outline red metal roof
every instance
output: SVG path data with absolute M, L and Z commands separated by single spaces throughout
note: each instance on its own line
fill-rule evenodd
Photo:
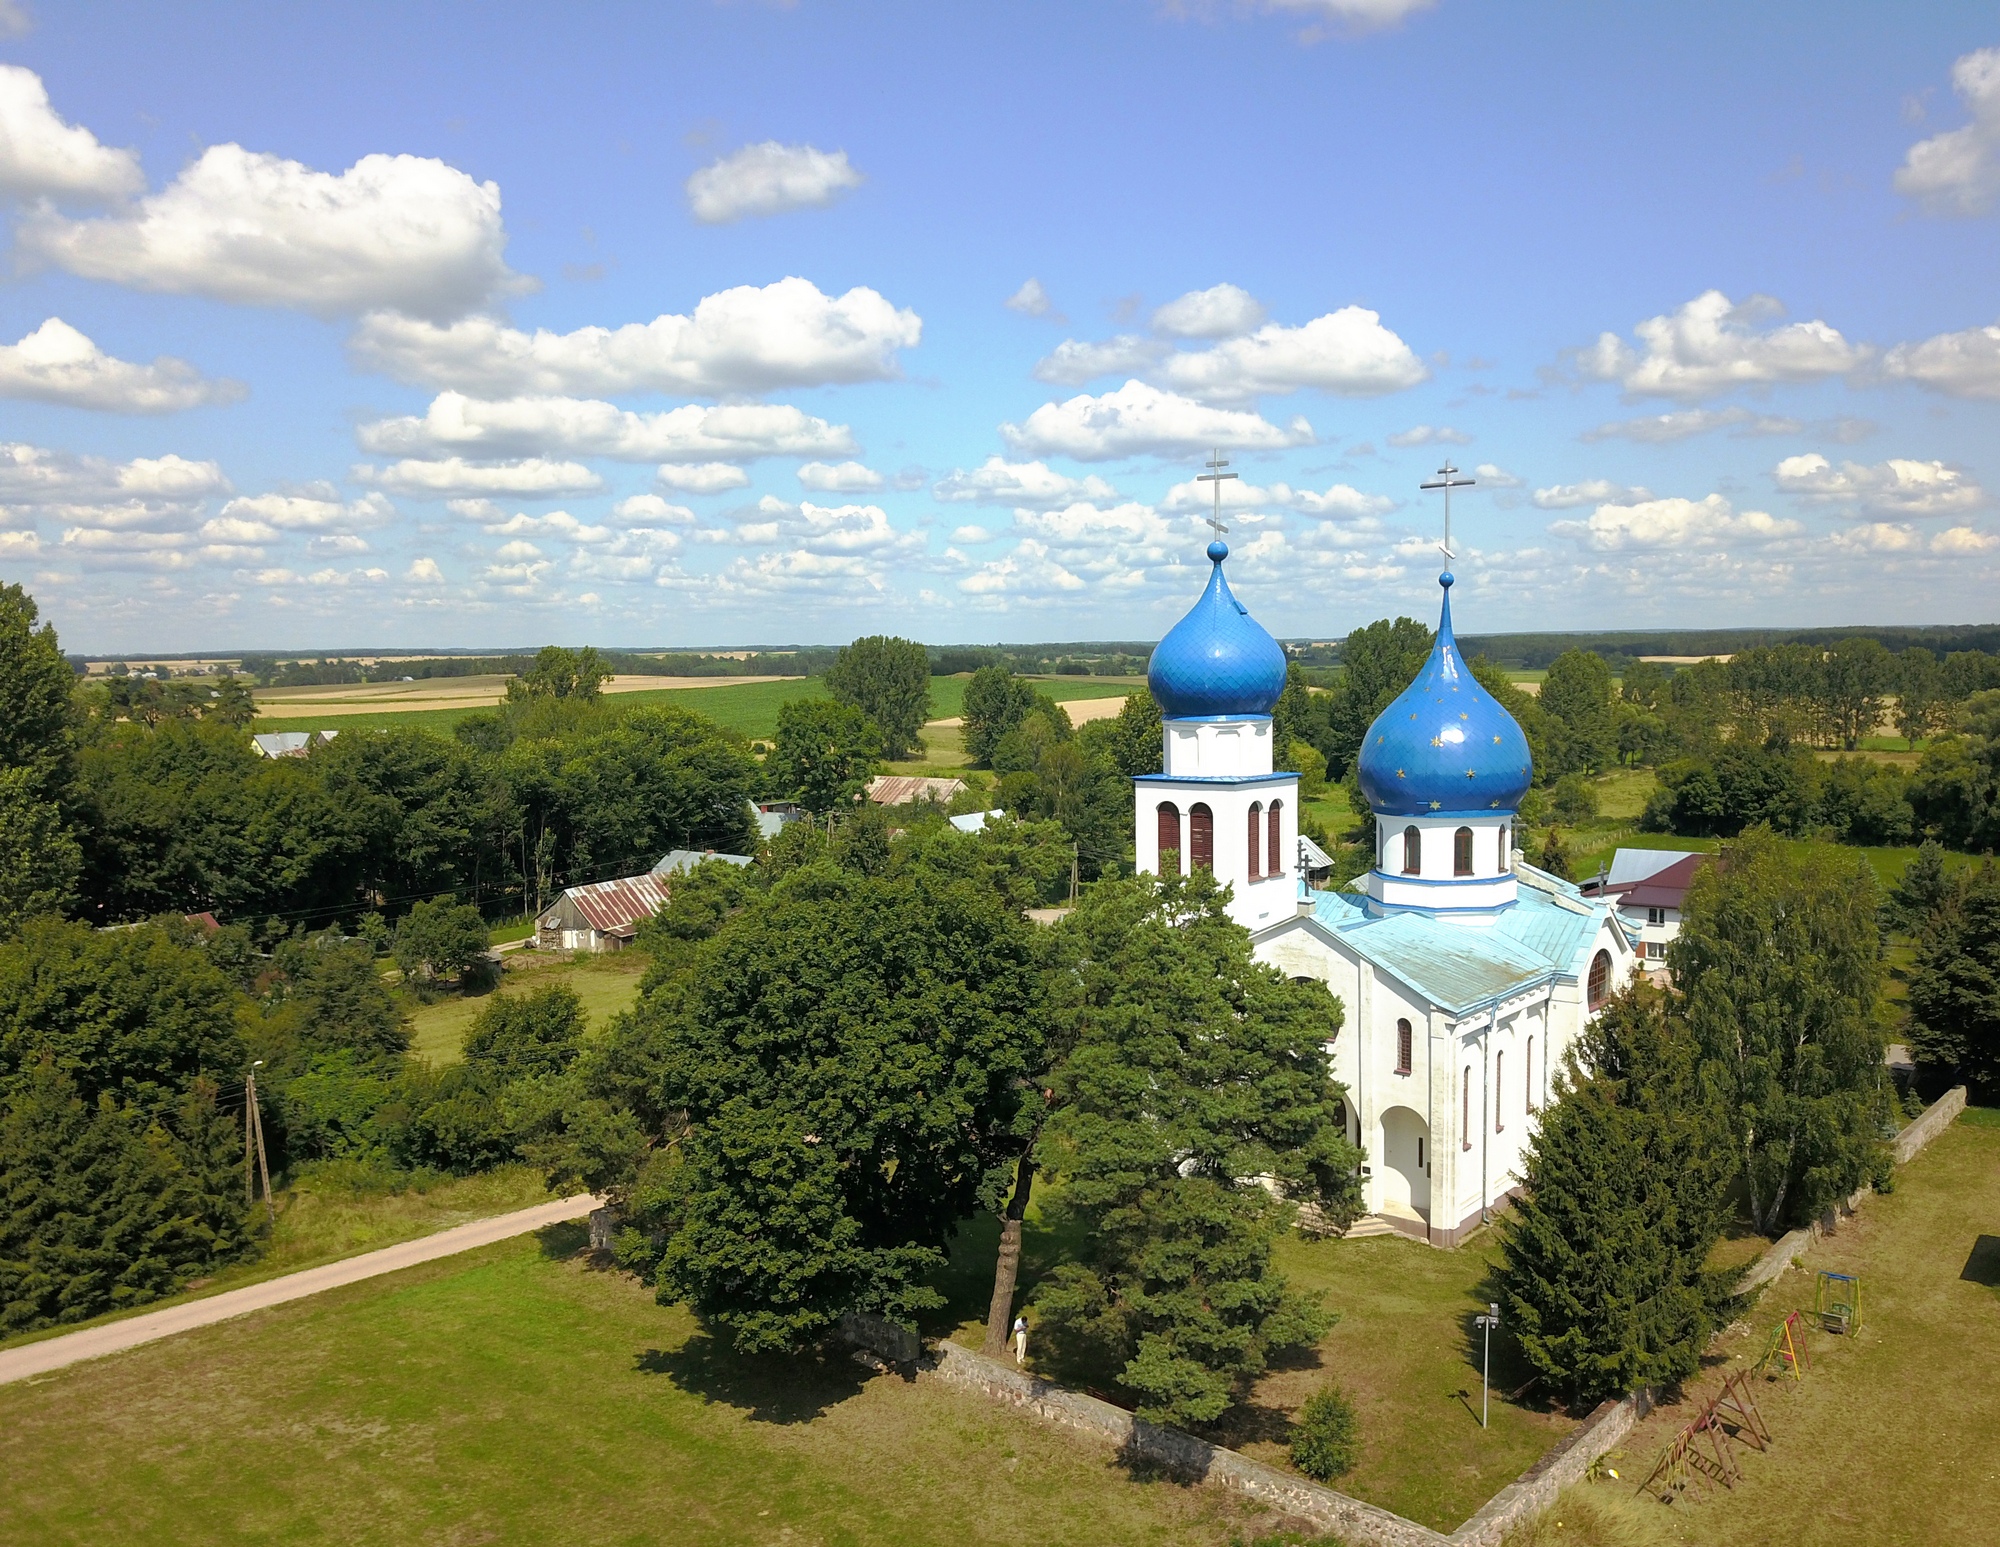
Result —
M 1639 881 L 1622 886 L 1606 888 L 1607 894 L 1618 897 L 1622 907 L 1681 907 L 1697 870 L 1713 856 L 1703 854 L 1689 856 Z
M 639 923 L 652 916 L 668 902 L 668 889 L 653 875 L 643 874 L 570 888 L 565 894 L 592 929 L 604 934 L 629 935 L 635 932 Z

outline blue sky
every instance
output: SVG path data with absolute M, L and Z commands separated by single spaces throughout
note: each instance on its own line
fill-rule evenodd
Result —
M 12 256 L 0 301 L 0 574 L 29 586 L 75 650 L 820 642 L 886 629 L 932 640 L 1156 638 L 1198 592 L 1206 536 L 1188 482 L 1217 440 L 1242 476 L 1230 520 L 1236 588 L 1274 633 L 1331 638 L 1378 616 L 1433 610 L 1439 511 L 1416 487 L 1448 455 L 1479 484 L 1454 507 L 1466 629 L 1992 620 L 2000 529 L 2000 23 L 1989 5 L 1503 5 L 1491 0 L 1342 0 L 1014 5 L 54 5 L 0 1 L 0 187 Z

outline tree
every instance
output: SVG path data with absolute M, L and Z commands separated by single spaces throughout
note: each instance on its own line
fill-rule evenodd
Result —
M 1161 772 L 1163 763 L 1162 712 L 1147 687 L 1137 686 L 1127 695 L 1118 715 L 1107 721 L 1096 721 L 1085 727 L 1085 733 L 1100 736 L 1122 778 L 1130 779 L 1144 774 Z M 1093 732 L 1092 726 L 1102 728 Z
M 1947 706 L 1943 674 L 1932 653 L 1922 647 L 1911 647 L 1896 658 L 1896 701 L 1895 720 L 1898 732 L 1913 746 L 1934 734 L 1941 726 Z
M 1350 1471 L 1359 1457 L 1359 1421 L 1351 1402 L 1337 1385 L 1327 1384 L 1310 1396 L 1303 1405 L 1290 1448 L 1292 1464 L 1302 1473 L 1320 1482 L 1330 1482 Z
M 56 1062 L 87 1104 L 106 1092 L 149 1115 L 168 1111 L 198 1075 L 238 1077 L 246 1061 L 236 1022 L 237 993 L 185 925 L 156 923 L 118 931 L 97 931 L 81 925 L 40 918 L 25 926 L 17 939 L 0 947 L 0 1092 L 46 1057 Z
M 966 753 L 975 765 L 990 766 L 992 755 L 1001 738 L 1020 725 L 1037 706 L 1038 694 L 1034 682 L 1014 676 L 1008 667 L 996 664 L 979 667 L 972 675 L 964 693 L 963 736 Z
M 1435 637 L 1432 629 L 1404 616 L 1393 621 L 1379 620 L 1350 633 L 1341 645 L 1342 674 L 1327 714 L 1327 742 L 1320 747 L 1327 757 L 1330 777 L 1341 778 L 1357 756 L 1364 734 L 1377 715 L 1412 682 L 1430 653 Z
M 1557 656 L 1548 668 L 1537 700 L 1552 729 L 1548 766 L 1541 771 L 1544 778 L 1556 778 L 1568 773 L 1596 773 L 1608 766 L 1616 756 L 1616 734 L 1612 711 L 1612 680 L 1609 665 L 1595 652 L 1572 648 Z
M 0 767 L 0 934 L 10 933 L 32 916 L 59 913 L 74 901 L 82 864 L 82 850 L 56 802 L 43 798 L 43 784 L 32 767 Z
M 1562 775 L 1556 782 L 1552 792 L 1551 805 L 1554 815 L 1560 820 L 1573 826 L 1597 817 L 1600 807 L 1600 799 L 1595 785 L 1581 773 L 1571 772 Z
M 1944 898 L 1931 918 L 1920 942 L 1907 988 L 1913 1048 L 1919 1062 L 1967 1081 L 1987 1099 L 2000 1090 L 2000 872 L 1989 857 L 1958 896 Z
M 854 706 L 832 701 L 796 699 L 780 706 L 775 741 L 764 770 L 773 787 L 797 799 L 806 810 L 816 815 L 851 806 L 866 787 L 882 759 L 881 739 L 875 724 Z
M 392 955 L 406 982 L 416 986 L 447 979 L 457 980 L 486 955 L 490 934 L 478 909 L 448 896 L 416 903 L 395 928 Z
M 1824 671 L 1825 711 L 1830 728 L 1847 750 L 1857 749 L 1860 740 L 1875 733 L 1882 720 L 1887 697 L 1893 691 L 1897 675 L 1896 661 L 1879 641 L 1866 637 L 1842 638 L 1826 653 Z
M 842 649 L 823 680 L 834 701 L 856 708 L 879 728 L 883 757 L 893 761 L 906 757 L 918 746 L 918 734 L 929 716 L 929 663 L 923 645 L 897 637 L 876 635 L 858 639 Z
M 1184 879 L 1133 878 L 1094 886 L 1056 932 L 1049 1015 L 1054 1043 L 1070 1050 L 1048 1077 L 1056 1107 L 1037 1146 L 1040 1162 L 1064 1182 L 1054 1207 L 1084 1243 L 1083 1260 L 1060 1267 L 1036 1294 L 1054 1365 L 1113 1377 L 1136 1396 L 1142 1417 L 1173 1423 L 1210 1422 L 1236 1401 L 1276 1350 L 1315 1342 L 1331 1320 L 1312 1298 L 1295 1294 L 1270 1265 L 1272 1246 L 1291 1218 L 1291 1200 L 1312 1200 L 1340 1220 L 1356 1207 L 1359 1156 L 1335 1116 L 1344 1093 L 1330 1077 L 1325 1049 L 1341 1026 L 1342 1006 L 1317 983 L 1296 983 L 1253 959 L 1248 934 L 1230 920 L 1211 876 Z
M 1611 1001 L 1588 1027 L 1530 1141 L 1522 1194 L 1502 1223 L 1499 1277 L 1508 1323 L 1531 1363 L 1579 1407 L 1653 1383 L 1678 1383 L 1695 1373 L 1726 1298 L 1726 1281 L 1707 1271 L 1706 1260 L 1727 1219 L 1727 1191 L 1736 1167 L 1727 1122 L 1703 1069 L 1700 1047 L 1672 995 L 1641 980 Z
M 682 1300 L 743 1350 L 795 1348 L 821 1335 L 851 1309 L 904 1320 L 940 1299 L 923 1281 L 939 1265 L 956 1225 L 1003 1185 L 1014 1159 L 1004 1144 L 1038 1040 L 1033 928 L 988 887 L 924 870 L 867 877 L 821 862 L 792 871 L 725 921 L 690 969 L 645 999 L 614 1056 L 642 1072 L 639 1108 L 667 1154 L 654 1222 L 667 1233 L 657 1272 L 662 1301 Z
M 1667 673 L 1658 663 L 1642 659 L 1634 659 L 1626 665 L 1620 679 L 1619 696 L 1621 702 L 1648 713 L 1656 712 L 1661 706 L 1667 682 Z
M 1886 926 L 1907 936 L 1920 937 L 1944 910 L 1958 901 L 1963 888 L 1963 877 L 1948 870 L 1944 864 L 1945 848 L 1934 839 L 1927 839 L 1889 890 L 1882 904 L 1882 915 Z
M 611 667 L 594 647 L 571 649 L 550 645 L 539 650 L 532 667 L 509 682 L 507 692 L 509 703 L 543 699 L 593 701 L 599 697 L 603 683 L 613 675 Z
M 73 694 L 75 673 L 63 655 L 53 625 L 36 626 L 39 614 L 36 602 L 20 585 L 0 584 L 0 767 L 31 770 L 39 800 L 56 800 L 69 781 L 75 749 Z
M 521 995 L 494 995 L 470 1028 L 464 1046 L 465 1062 L 499 1084 L 526 1077 L 543 1077 L 565 1073 L 581 1051 L 587 1020 L 580 997 L 571 986 L 557 982 Z
M 1668 947 L 1668 963 L 1686 998 L 1688 1021 L 1705 1056 L 1720 1068 L 1753 1224 L 1767 1234 L 1811 1215 L 1879 1174 L 1884 1164 L 1879 1136 L 1889 1094 L 1882 1063 L 1885 1040 L 1879 1017 L 1882 974 L 1874 876 L 1864 857 L 1826 849 L 1790 853 L 1768 828 L 1755 828 L 1724 850 L 1718 862 L 1699 869 L 1688 894 L 1681 933 Z

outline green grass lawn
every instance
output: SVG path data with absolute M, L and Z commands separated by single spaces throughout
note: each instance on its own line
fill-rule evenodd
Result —
M 648 961 L 643 953 L 635 951 L 611 953 L 579 961 L 569 956 L 553 956 L 523 951 L 504 955 L 500 983 L 478 994 L 455 994 L 431 1003 L 412 1005 L 410 1017 L 413 1040 L 412 1054 L 441 1067 L 459 1060 L 465 1035 L 492 993 L 524 993 L 551 981 L 560 981 L 575 989 L 582 1001 L 594 1034 L 611 1016 L 633 1004 Z
M 1258 1518 L 1227 1492 L 1131 1478 L 1107 1448 L 956 1392 L 871 1373 L 846 1359 L 738 1361 L 635 1281 L 562 1256 L 580 1242 L 577 1227 L 562 1227 L 184 1335 L 0 1391 L 0 1542 L 166 1546 L 285 1541 L 360 1547 L 406 1543 L 672 1543 L 676 1547 L 813 1544 L 829 1547 L 1217 1547 L 1255 1535 Z
M 302 1270 L 549 1200 L 540 1173 L 525 1165 L 509 1165 L 464 1178 L 398 1178 L 392 1189 L 384 1176 L 337 1164 L 308 1171 L 276 1193 L 278 1221 L 265 1251 L 256 1261 L 230 1267 L 181 1294 L 94 1319 L 0 1340 L 0 1347 L 32 1342 Z
M 1973 1109 L 1900 1173 L 1894 1194 L 1874 1198 L 1775 1284 L 1749 1318 L 1748 1329 L 1723 1339 L 1693 1392 L 1710 1396 L 1726 1370 L 1755 1361 L 1772 1326 L 1790 1308 L 1810 1309 L 1817 1271 L 1859 1272 L 1863 1281 L 1863 1325 L 1852 1338 L 1812 1337 L 1810 1369 L 1802 1382 L 1767 1380 L 1754 1388 L 1774 1443 L 1765 1454 L 1737 1448 L 1745 1476 L 1734 1488 L 1670 1506 L 1632 1495 L 1675 1428 L 1692 1416 L 1686 1403 L 1665 1409 L 1634 1430 L 1610 1461 L 1626 1478 L 1582 1484 L 1566 1493 L 1534 1533 L 1515 1538 L 1515 1547 L 1564 1543 L 1577 1547 L 1756 1547 L 1799 1540 L 1820 1547 L 1919 1547 L 2000 1540 L 2000 1184 L 2000 1109 Z
M 1452 1253 L 1398 1237 L 1309 1242 L 1294 1236 L 1281 1243 L 1277 1265 L 1299 1287 L 1321 1291 L 1341 1320 L 1315 1351 L 1265 1376 L 1246 1407 L 1229 1416 L 1210 1436 L 1276 1466 L 1288 1466 L 1289 1428 L 1300 1404 L 1325 1381 L 1336 1381 L 1353 1396 L 1361 1417 L 1362 1455 L 1357 1469 L 1336 1483 L 1341 1490 L 1448 1533 L 1530 1465 L 1572 1426 L 1564 1415 L 1541 1410 L 1532 1390 L 1519 1405 L 1505 1396 L 1533 1375 L 1496 1343 L 1490 1429 L 1478 1425 L 1480 1370 L 1471 1321 L 1490 1298 L 1484 1287 L 1497 1252 L 1497 1238 L 1490 1232 Z M 977 1348 L 982 1340 L 997 1247 L 998 1223 L 984 1215 L 962 1227 L 948 1270 L 934 1281 L 949 1303 L 923 1329 Z M 1082 1243 L 1051 1230 L 1039 1205 L 1032 1205 L 1024 1229 L 1019 1291 L 1033 1326 L 1033 1288 Z

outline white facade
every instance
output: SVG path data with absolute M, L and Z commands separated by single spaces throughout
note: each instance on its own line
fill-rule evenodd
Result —
M 1296 914 L 1299 891 L 1297 841 L 1298 775 L 1272 769 L 1271 719 L 1266 715 L 1195 721 L 1169 719 L 1162 724 L 1164 773 L 1134 779 L 1136 859 L 1139 872 L 1189 874 L 1200 864 L 1233 890 L 1228 910 L 1235 919 L 1253 932 Z M 1163 850 L 1175 854 L 1166 867 L 1160 863 Z

